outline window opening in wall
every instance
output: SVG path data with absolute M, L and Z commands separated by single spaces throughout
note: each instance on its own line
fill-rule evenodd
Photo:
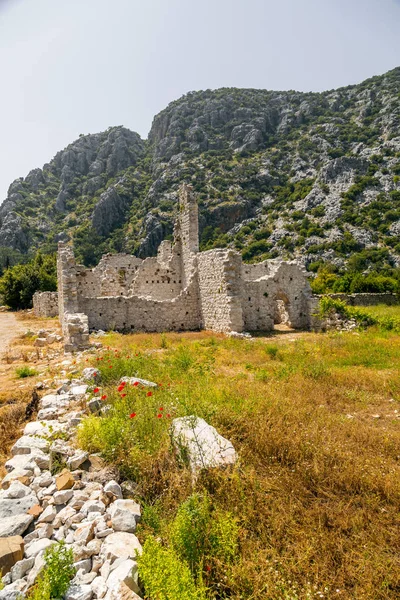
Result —
M 251 297 L 249 297 L 248 300 L 251 301 Z

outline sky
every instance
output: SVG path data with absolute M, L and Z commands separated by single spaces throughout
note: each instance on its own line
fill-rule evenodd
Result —
M 11 182 L 45 163 L 82 133 L 95 133 L 116 125 L 123 125 L 147 137 L 154 115 L 188 91 L 224 87 L 246 87 L 279 90 L 322 91 L 360 82 L 400 65 L 400 0 L 71 0 L 0 0 L 0 202 L 4 199 Z

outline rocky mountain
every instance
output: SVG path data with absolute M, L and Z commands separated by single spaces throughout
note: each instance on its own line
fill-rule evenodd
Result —
M 179 186 L 183 181 L 191 183 L 198 194 L 200 208 L 202 249 L 227 245 L 239 249 L 248 262 L 272 257 L 297 258 L 312 268 L 324 261 L 343 267 L 354 252 L 361 257 L 365 268 L 381 265 L 400 266 L 400 68 L 359 84 L 322 93 L 278 92 L 262 90 L 228 88 L 189 93 L 171 104 L 155 117 L 147 140 L 122 127 L 113 127 L 103 133 L 81 136 L 41 169 L 36 169 L 11 184 L 7 197 L 0 207 L 0 247 L 28 254 L 39 247 L 47 251 L 55 250 L 57 239 L 73 238 L 79 259 L 91 265 L 106 251 L 129 251 L 143 257 L 154 254 L 160 242 L 171 236 Z

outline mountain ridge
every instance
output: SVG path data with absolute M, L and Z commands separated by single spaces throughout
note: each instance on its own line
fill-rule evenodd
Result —
M 73 239 L 79 260 L 91 266 L 106 251 L 128 251 L 143 257 L 153 255 L 162 240 L 171 236 L 179 186 L 184 181 L 192 184 L 199 198 L 201 249 L 229 245 L 241 251 L 245 260 L 252 261 L 273 257 L 296 258 L 306 265 L 329 262 L 343 269 L 353 253 L 365 253 L 367 269 L 377 264 L 395 267 L 400 265 L 400 67 L 383 75 L 372 77 L 362 83 L 324 92 L 304 92 L 227 88 L 190 92 L 172 102 L 155 116 L 147 140 L 123 126 L 112 127 L 104 132 L 80 136 L 41 168 L 11 183 L 6 199 L 0 206 L 0 243 L 3 255 L 25 255 L 39 248 L 53 252 L 59 239 Z

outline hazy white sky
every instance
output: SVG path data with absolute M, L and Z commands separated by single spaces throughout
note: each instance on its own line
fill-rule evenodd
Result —
M 95 133 L 113 125 L 124 125 L 146 137 L 153 117 L 171 101 L 192 90 L 233 86 L 284 90 L 321 91 L 357 82 L 400 65 L 400 2 L 395 0 L 201 0 L 31 0 L 0 0 L 0 202 L 4 199 L 9 185 L 15 178 L 26 175 L 32 168 L 40 167 L 81 133 Z

